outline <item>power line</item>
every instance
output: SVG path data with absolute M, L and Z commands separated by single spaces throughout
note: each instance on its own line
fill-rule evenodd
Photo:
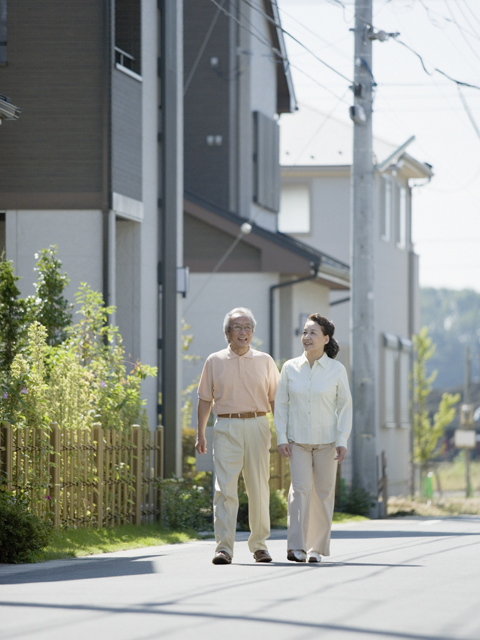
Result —
M 297 155 L 294 161 L 293 160 L 293 165 L 296 165 L 299 159 L 310 145 L 312 144 L 318 134 L 328 121 L 332 118 L 333 114 L 336 110 L 348 91 L 348 88 L 344 95 L 337 101 L 332 109 L 325 117 L 321 122 L 314 133 L 310 137 L 307 143 L 301 150 Z
M 237 17 L 223 7 L 215 0 L 209 0 L 228 17 L 238 24 L 243 29 L 258 40 L 267 47 L 275 54 L 276 58 L 280 60 L 287 66 L 297 70 L 300 73 L 308 78 L 320 87 L 330 93 L 336 98 L 340 100 L 341 98 L 334 92 L 305 71 L 293 63 L 268 41 L 253 30 L 255 28 L 247 18 L 242 13 L 242 16 L 249 24 L 252 28 L 251 30 L 243 24 Z M 327 66 L 330 66 L 323 61 L 306 47 L 302 45 L 309 52 L 318 60 Z M 334 72 L 341 77 L 351 83 L 351 81 L 345 76 L 331 67 Z M 271 20 L 265 13 L 264 15 Z
M 205 37 L 193 64 L 190 72 L 185 82 L 184 91 L 184 96 L 185 96 L 198 65 L 202 55 L 209 40 L 221 11 L 221 7 L 218 7 L 216 12 L 213 18 Z M 222 7 L 225 1 L 226 0 L 222 0 Z
M 299 45 L 313 56 L 315 59 L 348 82 L 353 84 L 353 81 L 326 62 L 297 38 L 290 33 L 285 29 L 270 16 L 264 11 L 258 7 L 253 3 L 249 0 L 242 0 L 244 3 L 262 15 L 272 24 L 283 33 L 288 36 Z M 214 2 L 216 0 L 210 0 Z
M 435 72 L 439 73 L 445 77 L 449 80 L 457 84 L 457 85 L 464 86 L 480 90 L 480 86 L 475 85 L 458 80 L 450 76 L 450 75 L 434 66 L 433 68 L 433 72 L 428 71 L 426 67 L 422 56 L 416 51 L 414 49 L 398 38 L 398 36 L 392 36 L 394 41 L 408 49 L 412 53 L 419 59 L 424 70 L 429 76 L 433 76 Z
M 457 22 L 452 11 L 450 6 L 446 3 L 445 3 L 450 14 L 452 16 L 453 22 L 458 29 L 462 37 L 477 59 L 480 60 L 479 56 L 475 50 L 465 36 L 463 32 L 463 30 Z M 478 36 L 473 36 L 477 38 L 478 40 Z
M 469 119 L 476 133 L 478 138 L 480 139 L 480 130 L 477 124 L 462 92 L 459 86 L 457 84 L 457 87 L 461 101 Z

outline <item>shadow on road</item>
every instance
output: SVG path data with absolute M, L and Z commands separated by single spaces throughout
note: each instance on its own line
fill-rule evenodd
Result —
M 159 558 L 160 556 L 147 555 L 133 558 L 99 558 L 76 561 L 71 564 L 53 565 L 37 568 L 33 571 L 28 570 L 24 572 L 0 575 L 0 584 L 20 584 L 56 582 L 76 580 L 119 577 L 134 575 L 143 575 L 156 573 L 153 563 L 149 558 Z
M 364 531 L 358 530 L 332 530 L 331 539 L 361 539 L 384 538 L 428 538 L 447 537 L 470 536 L 479 536 L 480 532 L 461 532 L 453 531 L 443 532 L 427 530 L 423 531 L 396 531 L 368 530 Z
M 272 633 L 272 625 L 279 627 L 289 627 L 293 630 L 308 629 L 312 630 L 337 632 L 339 639 L 344 638 L 346 634 L 357 634 L 361 636 L 387 638 L 402 640 L 453 640 L 452 636 L 415 634 L 407 632 L 337 624 L 320 623 L 291 619 L 287 620 L 274 617 L 239 615 L 225 613 L 193 612 L 189 610 L 168 610 L 163 607 L 176 603 L 152 603 L 131 607 L 119 607 L 87 605 L 65 605 L 53 603 L 7 602 L 0 601 L 0 606 L 33 609 L 41 608 L 63 610 L 96 612 L 100 613 L 119 614 L 131 613 L 136 614 L 153 615 L 161 617 L 170 616 L 187 619 L 207 620 L 213 622 L 251 622 L 256 624 L 261 623 L 265 624 L 265 633 Z

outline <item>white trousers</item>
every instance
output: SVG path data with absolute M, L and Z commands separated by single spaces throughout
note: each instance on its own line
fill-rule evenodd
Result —
M 330 555 L 330 545 L 331 527 L 334 507 L 336 472 L 337 468 L 335 443 L 316 445 L 290 443 L 292 453 L 290 457 L 291 484 L 288 501 L 288 530 L 287 535 L 288 549 L 300 549 L 308 552 L 313 551 L 325 556 Z
M 215 551 L 226 550 L 232 557 L 234 544 L 238 509 L 238 479 L 242 470 L 248 497 L 250 536 L 248 542 L 251 553 L 261 549 L 267 549 L 265 542 L 270 534 L 269 499 L 270 450 L 271 438 L 269 424 L 266 416 L 248 419 L 217 418 L 213 431 L 213 454 L 216 477 L 214 503 L 214 524 L 217 547 Z

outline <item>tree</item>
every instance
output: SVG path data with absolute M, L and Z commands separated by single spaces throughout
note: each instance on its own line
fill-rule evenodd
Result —
M 469 346 L 472 352 L 472 379 L 478 378 L 480 374 L 478 355 L 480 351 L 480 293 L 469 289 L 458 290 L 427 288 L 421 288 L 421 312 L 422 324 L 428 326 L 429 334 L 438 347 L 427 365 L 427 372 L 439 371 L 433 384 L 434 388 L 447 389 L 463 384 L 465 363 L 464 359 L 465 347 Z
M 37 261 L 35 269 L 39 274 L 35 284 L 36 296 L 30 301 L 34 318 L 47 329 L 47 344 L 54 346 L 59 344 L 66 339 L 66 328 L 71 325 L 73 305 L 62 295 L 69 281 L 68 275 L 62 272 L 62 263 L 57 257 L 57 245 L 52 245 L 47 249 L 43 249 L 39 254 L 35 254 Z
M 20 350 L 25 341 L 28 320 L 27 305 L 24 299 L 19 299 L 20 293 L 16 283 L 20 278 L 14 275 L 14 271 L 13 262 L 5 259 L 3 252 L 0 261 L 0 370 L 4 373 L 8 371 L 16 355 Z
M 428 376 L 426 372 L 426 364 L 433 356 L 435 349 L 432 339 L 428 334 L 428 327 L 423 327 L 419 334 L 413 337 L 415 358 L 413 373 L 413 402 L 414 432 L 414 462 L 421 465 L 422 480 L 427 470 L 429 464 L 435 456 L 435 451 L 439 439 L 443 434 L 445 429 L 453 420 L 455 413 L 455 406 L 460 399 L 460 394 L 443 393 L 437 412 L 433 415 L 433 423 L 427 409 L 427 400 L 438 372 L 434 371 Z

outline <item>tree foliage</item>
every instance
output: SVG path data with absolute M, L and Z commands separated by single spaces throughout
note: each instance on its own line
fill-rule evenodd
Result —
M 415 357 L 413 375 L 414 459 L 415 463 L 420 463 L 423 471 L 434 456 L 436 447 L 439 439 L 443 434 L 444 430 L 453 420 L 455 413 L 455 406 L 460 399 L 460 394 L 443 393 L 438 409 L 432 420 L 427 409 L 427 400 L 437 373 L 434 371 L 427 375 L 427 363 L 433 356 L 435 352 L 435 346 L 432 339 L 429 335 L 428 327 L 423 327 L 419 334 L 413 337 Z
M 423 288 L 421 292 L 421 311 L 422 323 L 428 327 L 429 333 L 437 347 L 435 351 L 427 365 L 427 370 L 430 375 L 434 370 L 438 370 L 438 375 L 434 381 L 433 386 L 440 389 L 451 388 L 463 384 L 464 370 L 465 347 L 469 346 L 474 356 L 480 354 L 480 294 L 473 290 L 458 290 Z M 472 363 L 472 374 L 474 378 L 480 376 L 479 357 L 474 357 Z
M 6 259 L 3 252 L 0 261 L 0 369 L 2 373 L 8 370 L 14 359 L 16 354 L 20 351 L 24 342 L 26 335 L 28 316 L 28 307 L 26 301 L 20 298 L 20 292 L 16 284 L 20 278 L 14 274 L 14 269 L 13 262 Z
M 57 257 L 57 245 L 51 245 L 48 249 L 44 249 L 38 254 L 34 254 L 37 261 L 34 271 L 38 272 L 38 277 L 35 285 L 36 295 L 31 300 L 32 314 L 35 319 L 47 329 L 47 343 L 52 346 L 59 344 L 64 341 L 67 335 L 66 328 L 71 325 L 73 304 L 68 302 L 63 293 L 69 281 L 68 275 L 62 272 L 62 263 Z

